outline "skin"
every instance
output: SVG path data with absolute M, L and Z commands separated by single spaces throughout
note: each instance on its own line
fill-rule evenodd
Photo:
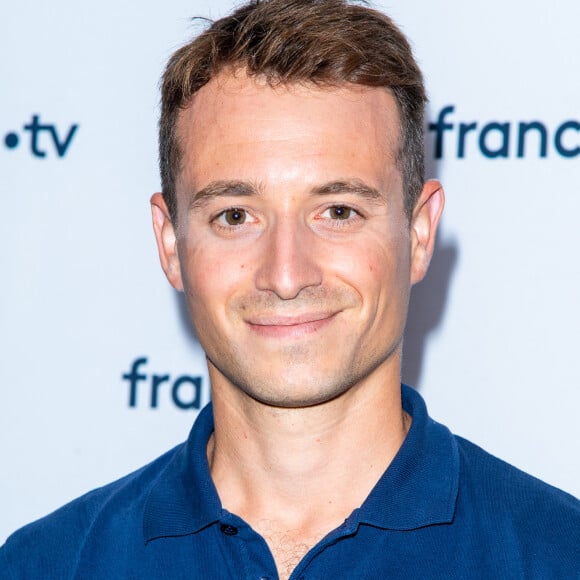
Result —
M 153 220 L 162 266 L 171 284 L 186 296 L 191 318 L 208 360 L 216 427 L 207 449 L 210 468 L 224 507 L 246 519 L 267 540 L 282 577 L 287 576 L 305 552 L 361 504 L 401 446 L 411 421 L 401 410 L 400 389 L 401 346 L 411 286 L 427 272 L 444 197 L 439 182 L 426 182 L 410 222 L 404 214 L 401 175 L 395 161 L 400 136 L 397 106 L 388 90 L 348 85 L 330 89 L 296 85 L 272 87 L 241 72 L 225 71 L 201 89 L 178 119 L 178 135 L 184 156 L 177 184 L 178 219 L 173 225 L 161 194 L 152 197 Z

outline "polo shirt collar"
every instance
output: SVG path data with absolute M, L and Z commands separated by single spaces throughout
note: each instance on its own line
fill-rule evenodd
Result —
M 434 524 L 451 522 L 454 515 L 459 479 L 459 457 L 455 439 L 448 429 L 429 418 L 423 398 L 414 390 L 402 385 L 403 408 L 412 418 L 412 425 L 401 448 L 362 506 L 349 519 L 351 524 L 363 523 L 386 529 L 408 530 Z M 146 542 L 161 537 L 181 536 L 194 533 L 220 520 L 225 513 L 210 474 L 205 447 L 213 430 L 213 410 L 210 403 L 200 413 L 194 424 L 187 442 L 179 448 L 154 485 L 145 505 L 144 514 L 144 534 Z
M 406 385 L 402 385 L 403 408 L 412 418 L 412 425 L 399 451 L 383 475 L 360 508 L 353 515 L 358 522 L 395 530 L 409 530 L 435 524 L 448 523 L 453 520 L 458 492 L 459 478 L 459 454 L 455 438 L 446 427 L 432 420 L 428 415 L 425 402 L 418 392 Z
M 206 450 L 209 438 L 214 429 L 213 410 L 210 402 L 199 414 L 193 425 L 187 442 L 179 447 L 176 454 L 160 475 L 153 487 L 145 505 L 143 527 L 145 540 L 149 541 L 161 537 L 181 536 L 194 533 L 218 521 L 225 513 L 210 474 Z

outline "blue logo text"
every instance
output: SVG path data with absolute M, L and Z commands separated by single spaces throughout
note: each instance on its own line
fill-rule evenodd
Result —
M 436 122 L 428 123 L 428 130 L 435 135 L 434 157 L 439 160 L 449 153 L 449 147 L 454 148 L 456 157 L 462 159 L 473 153 L 476 147 L 485 158 L 506 158 L 510 157 L 522 158 L 532 156 L 547 158 L 551 147 L 559 155 L 565 158 L 572 158 L 580 156 L 580 122 L 576 120 L 567 120 L 560 123 L 552 130 L 544 123 L 538 120 L 532 120 L 515 122 L 503 121 L 491 121 L 480 125 L 476 121 L 464 122 L 454 121 L 452 117 L 455 111 L 455 105 L 449 105 L 440 110 Z
M 61 158 L 65 156 L 78 129 L 78 124 L 73 124 L 65 131 L 57 129 L 56 125 L 42 122 L 39 114 L 33 114 L 30 121 L 22 126 L 22 130 L 28 134 L 28 143 L 31 154 L 35 157 L 40 158 L 45 158 L 48 153 L 54 153 Z M 4 136 L 4 144 L 9 149 L 15 149 L 20 145 L 21 137 L 17 132 L 11 131 Z
M 130 371 L 122 375 L 122 379 L 129 383 L 129 407 L 135 408 L 141 404 L 153 409 L 158 408 L 161 398 L 170 399 L 175 406 L 183 410 L 200 409 L 201 403 L 202 377 L 198 376 L 181 375 L 174 379 L 168 374 L 149 374 L 139 369 L 148 363 L 147 357 L 136 358 L 133 363 Z

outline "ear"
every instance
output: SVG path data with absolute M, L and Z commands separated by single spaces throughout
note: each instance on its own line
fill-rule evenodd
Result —
M 433 253 L 437 228 L 444 205 L 444 192 L 440 183 L 435 180 L 428 180 L 424 185 L 420 195 L 415 205 L 411 221 L 411 281 L 412 285 L 422 280 L 426 273 Z
M 156 192 L 151 199 L 151 204 L 153 227 L 157 244 L 159 256 L 162 268 L 170 284 L 178 291 L 183 291 L 183 286 L 177 246 L 177 241 L 174 226 L 170 217 L 168 209 L 162 194 Z

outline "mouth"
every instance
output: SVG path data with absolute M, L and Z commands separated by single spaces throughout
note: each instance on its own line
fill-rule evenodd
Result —
M 316 312 L 292 316 L 257 316 L 246 320 L 247 324 L 254 333 L 260 336 L 278 338 L 299 338 L 317 332 L 332 322 L 338 312 Z

